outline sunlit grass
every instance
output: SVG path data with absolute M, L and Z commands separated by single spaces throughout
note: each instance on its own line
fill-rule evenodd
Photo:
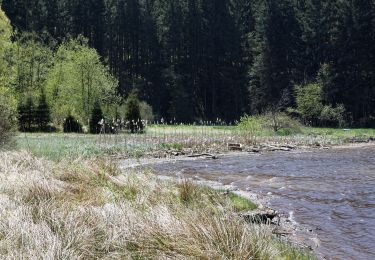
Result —
M 345 129 L 325 128 L 304 128 L 304 133 L 307 134 L 323 135 L 341 138 L 361 137 L 368 136 L 366 137 L 375 136 L 375 129 Z
M 244 131 L 234 126 L 222 126 L 166 125 L 152 125 L 147 127 L 145 134 L 137 134 L 133 135 L 125 133 L 114 135 L 65 134 L 61 133 L 48 134 L 36 133 L 25 133 L 19 134 L 16 138 L 16 148 L 20 150 L 27 150 L 37 156 L 45 157 L 54 160 L 60 160 L 65 158 L 86 157 L 116 155 L 139 158 L 150 152 L 169 150 L 198 152 L 228 152 L 227 144 L 232 143 L 249 144 L 248 137 L 252 140 L 256 140 L 257 144 L 284 144 L 300 146 L 309 146 L 318 144 L 325 146 L 345 144 L 349 138 L 355 137 L 366 140 L 368 138 L 375 135 L 375 129 L 349 129 L 315 128 L 303 127 L 301 133 L 293 134 L 286 132 L 282 134 L 273 132 L 268 129 L 262 129 L 256 133 L 256 139 Z
M 0 152 L 0 238 L 0 259 L 172 259 L 314 259 L 309 253 L 285 243 L 273 235 L 271 228 L 267 226 L 247 223 L 233 208 L 231 200 L 220 192 L 198 186 L 190 182 L 180 183 L 172 181 L 163 181 L 143 170 L 120 172 L 111 161 L 104 159 L 69 159 L 59 162 L 53 162 L 33 156 L 26 152 Z
M 257 205 L 249 200 L 243 197 L 237 195 L 233 193 L 229 193 L 229 198 L 235 210 L 241 212 L 245 211 L 249 211 L 253 210 L 257 208 Z

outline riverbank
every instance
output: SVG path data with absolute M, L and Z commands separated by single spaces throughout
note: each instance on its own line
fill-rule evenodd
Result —
M 228 194 L 230 193 L 246 199 L 257 205 L 257 209 L 252 211 L 243 211 L 238 215 L 250 222 L 260 222 L 269 226 L 271 233 L 275 234 L 280 240 L 291 244 L 293 247 L 308 251 L 313 251 L 319 247 L 319 241 L 315 233 L 301 226 L 295 222 L 294 217 L 287 212 L 274 210 L 270 207 L 269 203 L 272 198 L 272 194 L 266 195 L 261 195 L 250 190 L 242 190 L 231 184 L 224 184 L 217 181 L 209 180 L 197 176 L 193 177 L 190 173 L 186 175 L 182 172 L 171 172 L 168 176 L 151 169 L 157 164 L 161 165 L 178 164 L 182 162 L 190 162 L 206 160 L 223 160 L 235 156 L 247 156 L 244 152 L 232 152 L 230 153 L 215 155 L 213 159 L 211 155 L 207 156 L 187 157 L 164 158 L 147 160 L 139 158 L 138 162 L 126 160 L 118 162 L 121 169 L 144 169 L 152 172 L 162 180 L 175 181 L 187 180 L 197 185 Z M 260 156 L 255 154 L 249 156 Z M 317 257 L 322 258 L 322 256 Z
M 314 258 L 307 253 L 274 236 L 269 226 L 247 223 L 238 213 L 238 208 L 227 195 L 189 182 L 179 182 L 168 180 L 161 180 L 148 172 L 134 169 L 120 171 L 117 166 L 105 159 L 78 159 L 55 162 L 33 156 L 26 152 L 0 152 L 0 159 L 0 208 L 0 258 L 49 258 L 54 259 L 77 258 L 114 259 L 135 258 L 139 259 L 156 258 L 174 258 L 179 259 L 194 258 L 229 259 L 309 259 Z
M 109 156 L 120 159 L 157 158 L 164 158 L 186 156 L 193 156 L 201 154 L 218 154 L 236 151 L 251 152 L 261 152 L 267 150 L 285 150 L 319 148 L 326 148 L 348 144 L 352 141 L 357 142 L 367 141 L 371 136 L 375 136 L 375 129 L 358 129 L 347 131 L 335 129 L 304 128 L 303 132 L 295 135 L 281 136 L 266 132 L 262 132 L 255 138 L 233 126 L 229 127 L 183 126 L 149 126 L 145 133 L 132 135 L 124 133 L 116 135 L 93 135 L 56 133 L 52 134 L 34 133 L 21 133 L 14 139 L 14 147 L 19 150 L 26 150 L 37 156 L 44 157 L 56 161 L 63 160 L 67 158 L 86 157 L 105 157 Z
M 295 223 L 303 233 L 301 238 L 307 242 L 320 254 L 328 259 L 333 258 L 341 259 L 345 258 L 368 259 L 374 252 L 370 241 L 374 234 L 374 230 L 370 228 L 374 215 L 374 199 L 372 195 L 374 190 L 374 164 L 372 158 L 375 147 L 373 143 L 337 147 L 332 149 L 319 149 L 267 152 L 261 154 L 239 153 L 218 156 L 215 160 L 203 157 L 194 161 L 176 159 L 169 162 L 149 166 L 158 174 L 178 179 L 190 179 L 206 185 L 213 185 L 220 189 L 227 189 L 231 191 L 241 191 L 244 197 L 250 194 L 253 201 L 278 210 L 289 223 Z
M 147 185 L 141 188 L 154 190 L 153 183 L 158 181 L 148 179 L 149 173 L 136 169 L 140 165 L 147 165 L 151 163 L 159 163 L 186 160 L 208 159 L 214 161 L 225 156 L 252 154 L 256 156 L 263 153 L 267 154 L 277 151 L 291 153 L 311 150 L 342 149 L 361 146 L 373 145 L 373 143 L 358 143 L 347 145 L 348 137 L 341 137 L 334 142 L 329 138 L 316 136 L 263 137 L 265 142 L 256 144 L 247 144 L 242 135 L 231 134 L 227 136 L 225 130 L 209 138 L 206 133 L 199 137 L 186 133 L 169 136 L 155 135 L 135 135 L 99 136 L 84 135 L 46 134 L 29 134 L 18 137 L 18 149 L 24 148 L 34 155 L 51 159 L 53 162 L 44 159 L 43 163 L 49 164 L 64 165 L 67 169 L 66 163 L 71 162 L 80 157 L 84 165 L 103 160 L 122 161 L 124 167 L 120 167 L 120 171 L 148 177 L 137 179 L 137 182 L 151 183 L 151 187 Z M 103 200 L 110 198 L 105 204 L 100 198 L 99 206 L 108 205 L 113 206 L 112 202 L 117 200 L 116 196 L 123 196 L 132 198 L 133 190 L 118 193 L 117 186 L 104 181 L 104 188 L 99 178 L 99 187 L 105 195 L 113 194 Z M 262 205 L 262 201 L 268 199 L 264 196 L 246 191 L 246 193 L 238 194 Z M 74 188 L 84 199 L 78 203 L 84 208 L 86 207 L 87 194 L 95 195 L 84 188 L 81 193 L 80 186 Z M 292 216 L 285 215 L 281 218 L 282 228 L 293 223 Z M 177 182 L 168 189 L 175 190 L 170 195 L 175 198 L 179 196 Z M 266 232 L 268 238 L 274 238 L 273 230 L 266 227 L 261 233 Z M 290 247 L 282 239 L 276 241 L 277 246 L 280 242 L 288 251 Z M 305 254 L 292 246 L 292 252 L 297 251 L 301 258 L 305 258 Z M 288 230 L 284 230 L 287 240 L 294 236 Z M 150 200 L 150 195 L 140 198 L 140 202 Z M 221 207 L 223 206 L 207 204 L 203 207 Z M 231 208 L 230 212 L 238 217 L 238 213 Z M 181 220 L 180 225 L 186 225 L 185 220 Z M 168 199 L 165 203 L 172 203 L 176 202 Z M 45 197 L 45 192 L 42 188 L 41 195 Z M 266 244 L 275 242 L 266 239 Z M 89 172 L 97 174 L 96 170 L 89 170 Z M 208 186 L 213 185 L 208 183 L 200 183 Z M 237 190 L 229 190 L 233 192 L 241 192 Z M 244 220 L 240 218 L 240 222 L 244 224 Z M 300 245 L 298 237 L 295 241 Z M 116 209 L 123 206 L 115 205 Z M 184 214 L 191 214 L 184 210 Z M 273 247 L 272 251 L 279 249 Z M 291 230 L 296 226 L 291 225 Z M 47 192 L 47 198 L 51 196 Z M 226 213 L 228 208 L 224 207 Z M 121 186 L 126 185 L 122 182 Z M 220 189 L 224 187 L 216 187 Z M 154 194 L 151 196 L 159 196 Z

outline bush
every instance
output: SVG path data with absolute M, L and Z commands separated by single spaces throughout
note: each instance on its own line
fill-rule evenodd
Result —
M 282 112 L 270 112 L 262 116 L 263 128 L 270 129 L 279 134 L 284 135 L 289 135 L 299 133 L 301 133 L 302 129 L 301 131 L 302 126 L 300 122 L 287 115 L 286 113 Z
M 3 87 L 0 87 L 0 148 L 4 147 L 10 140 L 16 129 L 17 123 L 17 118 L 16 101 L 12 94 L 11 94 L 9 90 Z
M 262 128 L 262 124 L 261 119 L 259 116 L 251 116 L 245 115 L 247 116 L 242 117 L 239 124 L 239 128 L 245 132 L 245 136 L 246 140 L 249 144 L 255 144 L 256 142 L 256 136 L 258 135 Z
M 312 124 L 317 124 L 323 108 L 322 97 L 322 89 L 321 85 L 317 84 L 309 84 L 302 86 L 298 86 L 296 89 L 296 94 L 297 110 L 306 123 L 308 122 Z
M 242 117 L 238 127 L 245 132 L 246 141 L 250 144 L 256 144 L 256 137 L 265 132 L 268 133 L 273 132 L 279 135 L 288 135 L 300 133 L 302 132 L 302 125 L 298 120 L 294 119 L 283 112 L 270 112 L 263 115 L 253 116 L 246 116 Z
M 334 126 L 343 127 L 345 123 L 344 116 L 345 111 L 345 107 L 341 104 L 334 108 L 330 105 L 326 106 L 324 106 L 321 112 L 320 119 L 324 125 L 329 126 Z
M 140 103 L 135 93 L 131 93 L 128 98 L 125 105 L 125 119 L 127 122 L 127 128 L 132 132 L 130 133 L 142 132 L 144 128 L 143 122 L 142 122 L 141 118 L 140 107 Z
M 90 133 L 93 134 L 99 134 L 101 131 L 101 127 L 100 123 L 104 118 L 102 110 L 99 102 L 97 100 L 94 104 L 94 106 L 92 112 L 89 126 L 90 128 Z
M 82 133 L 82 126 L 79 122 L 79 121 L 75 119 L 72 115 L 70 115 L 64 120 L 63 129 L 64 133 Z
M 145 102 L 140 102 L 140 115 L 142 119 L 148 121 L 148 122 L 152 122 L 154 119 L 153 109 L 150 105 Z

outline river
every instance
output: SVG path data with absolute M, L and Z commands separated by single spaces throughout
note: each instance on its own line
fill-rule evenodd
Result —
M 214 181 L 227 185 L 231 185 L 243 191 L 250 191 L 270 198 L 268 205 L 279 211 L 286 212 L 301 226 L 315 233 L 320 244 L 316 251 L 320 256 L 329 259 L 375 259 L 375 146 L 355 148 L 324 150 L 267 153 L 259 155 L 247 154 L 232 156 L 225 156 L 216 160 L 209 159 L 180 161 L 153 165 L 152 167 L 158 174 L 180 177 Z

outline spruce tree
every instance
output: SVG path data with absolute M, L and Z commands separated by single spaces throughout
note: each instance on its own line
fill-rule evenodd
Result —
M 97 134 L 101 133 L 102 125 L 101 127 L 100 123 L 104 118 L 103 114 L 99 101 L 96 101 L 94 104 L 91 115 L 91 117 L 89 125 L 89 129 L 91 134 Z
M 82 126 L 78 121 L 78 120 L 71 115 L 70 115 L 64 120 L 63 129 L 64 133 L 81 133 L 82 131 Z
M 18 111 L 19 116 L 18 119 L 19 123 L 20 131 L 29 132 L 33 131 L 34 124 L 36 120 L 35 119 L 35 108 L 32 96 L 30 95 L 26 97 L 26 101 L 19 104 Z
M 140 103 L 138 99 L 136 94 L 134 92 L 129 95 L 129 96 L 126 101 L 125 110 L 125 119 L 128 123 L 128 128 L 131 132 L 132 133 L 143 131 L 144 126 L 141 120 L 140 107 Z
M 250 97 L 252 112 L 255 113 L 263 112 L 268 109 L 276 109 L 284 108 L 291 104 L 287 102 L 280 107 L 281 100 L 292 100 L 293 94 L 293 88 L 295 84 L 301 77 L 297 67 L 299 55 L 300 31 L 293 8 L 288 1 L 265 0 L 260 2 L 256 7 L 258 12 L 256 16 L 255 33 L 253 40 L 254 63 L 250 70 Z
M 47 102 L 45 93 L 43 89 L 42 90 L 39 99 L 38 108 L 37 106 L 36 113 L 36 118 L 39 129 L 37 130 L 43 131 L 47 131 L 48 124 L 50 123 L 51 119 L 51 115 L 49 106 Z

